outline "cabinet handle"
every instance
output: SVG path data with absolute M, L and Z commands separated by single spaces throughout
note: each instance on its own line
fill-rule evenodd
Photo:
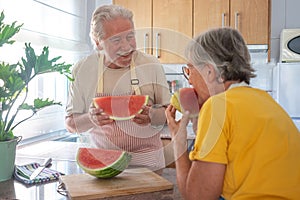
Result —
M 222 13 L 222 27 L 225 27 L 225 15 L 226 17 L 225 13 Z
M 144 36 L 144 53 L 148 53 L 147 52 L 149 41 L 149 36 L 147 32 Z
M 160 35 L 161 37 L 160 33 L 157 33 L 156 36 L 156 57 L 159 58 L 160 58 L 160 37 L 161 39 Z
M 239 13 L 237 12 L 235 12 L 235 29 L 239 30 L 238 29 L 238 25 L 239 21 L 238 22 Z

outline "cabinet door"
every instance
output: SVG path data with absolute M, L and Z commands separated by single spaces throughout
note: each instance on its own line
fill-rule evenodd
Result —
M 127 8 L 133 12 L 133 19 L 135 26 L 136 33 L 137 49 L 150 54 L 152 53 L 151 49 L 152 43 L 152 1 L 150 0 L 114 0 L 113 3 Z
M 229 6 L 229 0 L 195 0 L 194 3 L 194 30 L 193 35 L 196 36 L 202 32 L 203 32 L 211 28 L 229 26 L 230 19 Z
M 231 26 L 234 27 L 240 31 L 245 39 L 247 44 L 268 44 L 269 38 L 269 0 L 231 0 Z
M 184 50 L 187 44 L 192 38 L 192 19 L 193 13 L 192 4 L 192 0 L 153 0 L 153 44 L 154 48 L 152 53 L 159 58 L 162 63 L 186 63 L 184 56 Z

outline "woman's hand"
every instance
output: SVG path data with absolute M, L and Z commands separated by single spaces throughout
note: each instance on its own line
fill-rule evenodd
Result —
M 112 119 L 110 119 L 108 115 L 103 112 L 103 109 L 100 108 L 90 107 L 89 111 L 89 115 L 90 119 L 94 125 L 101 126 L 113 123 L 115 121 Z
M 166 119 L 167 117 L 167 122 L 169 129 L 171 133 L 172 139 L 175 136 L 178 131 L 180 122 L 180 120 L 178 121 L 177 122 L 175 118 L 176 116 L 176 111 L 175 107 L 174 107 L 170 104 L 165 111 Z
M 178 121 L 177 122 L 175 118 L 176 110 L 172 105 L 169 105 L 166 110 L 165 112 L 167 119 L 168 126 L 171 133 L 172 140 L 174 152 L 174 156 L 175 160 L 176 160 L 184 154 L 187 150 L 187 126 L 189 122 L 189 112 L 185 112 L 180 120 Z

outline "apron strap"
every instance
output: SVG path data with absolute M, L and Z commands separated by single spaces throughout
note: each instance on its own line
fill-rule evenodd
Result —
M 132 60 L 134 60 L 132 57 L 131 65 L 130 65 L 131 81 L 131 85 L 133 90 L 136 95 L 141 95 L 141 92 L 139 86 L 139 79 L 137 77 L 135 67 L 134 61 Z
M 133 90 L 135 95 L 141 95 L 141 93 L 139 85 L 139 80 L 137 77 L 135 67 L 134 58 L 132 58 L 130 66 L 131 84 Z M 99 94 L 104 92 L 104 76 L 103 78 L 104 72 L 104 67 L 103 63 L 104 59 L 104 55 L 102 54 L 100 54 L 99 61 L 98 78 L 98 84 L 97 93 Z
M 98 81 L 97 94 L 103 93 L 104 91 L 104 76 L 103 78 L 104 72 L 104 67 L 103 63 L 104 59 L 104 55 L 102 54 L 100 54 L 99 60 L 98 75 Z

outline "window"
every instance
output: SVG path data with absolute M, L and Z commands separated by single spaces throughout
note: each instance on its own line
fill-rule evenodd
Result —
M 5 15 L 5 22 L 8 23 L 15 21 L 19 24 L 23 24 L 21 31 L 15 36 L 16 43 L 13 45 L 6 45 L 1 48 L 0 57 L 0 61 L 4 61 L 12 64 L 20 61 L 20 58 L 25 56 L 24 52 L 25 44 L 30 42 L 32 47 L 36 50 L 36 54 L 40 54 L 44 46 L 49 46 L 50 58 L 58 56 L 63 56 L 58 62 L 65 62 L 71 64 L 75 63 L 82 57 L 87 55 L 91 50 L 88 34 L 89 30 L 87 24 L 87 1 L 83 0 L 64 0 L 63 2 L 59 0 L 9 0 L 0 0 L 0 3 Z M 68 82 L 67 78 L 59 74 L 53 73 L 38 76 L 30 84 L 29 92 L 27 102 L 31 104 L 34 98 L 48 98 L 62 103 L 64 106 L 53 106 L 42 110 L 29 120 L 18 126 L 15 130 L 15 135 L 22 135 L 24 139 L 38 136 L 65 129 L 64 126 L 65 104 L 67 100 Z M 29 114 L 28 111 L 21 111 L 18 117 L 18 121 Z

